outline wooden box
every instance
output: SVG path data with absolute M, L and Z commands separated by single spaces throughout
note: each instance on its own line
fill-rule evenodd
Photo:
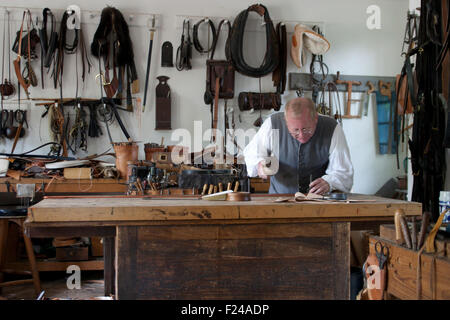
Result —
M 387 275 L 386 290 L 388 294 L 400 299 L 411 300 L 418 299 L 417 278 L 418 280 L 418 252 L 398 245 L 393 241 L 374 236 L 370 236 L 370 253 L 376 254 L 374 248 L 376 241 L 380 241 L 389 248 L 389 256 L 387 262 Z M 432 254 L 423 253 L 421 257 L 421 263 L 420 282 L 421 284 L 420 299 L 450 300 L 450 259 Z
M 79 246 L 75 247 L 62 247 L 56 248 L 56 260 L 63 261 L 81 261 L 88 260 L 88 248 L 87 246 L 83 246 L 77 247 Z
M 99 257 L 103 256 L 103 245 L 102 238 L 100 237 L 91 237 L 91 255 L 94 257 Z

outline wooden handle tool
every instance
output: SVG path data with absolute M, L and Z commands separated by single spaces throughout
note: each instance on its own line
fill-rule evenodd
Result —
M 208 194 L 209 195 L 213 193 L 213 188 L 215 187 L 211 184 L 209 187 Z
M 422 216 L 422 221 L 421 226 L 418 237 L 418 241 L 417 248 L 420 250 L 424 242 L 428 227 L 431 215 L 430 212 L 424 212 Z
M 201 195 L 205 195 L 207 191 L 208 185 L 206 184 L 204 184 L 203 189 Z
M 412 218 L 411 216 L 412 227 L 411 232 L 411 236 L 412 248 L 413 250 L 417 250 L 417 235 L 416 224 L 416 220 L 414 216 Z
M 219 192 L 223 192 L 224 191 L 223 188 L 223 183 L 219 183 Z
M 394 218 L 395 227 L 396 239 L 396 243 L 400 245 L 404 244 L 404 240 L 403 235 L 401 229 L 400 216 L 404 213 L 402 209 L 397 209 L 399 210 L 396 210 Z
M 214 194 L 218 192 L 218 187 L 215 185 L 214 184 L 213 191 Z
M 235 187 L 234 188 L 234 192 L 238 192 L 239 188 L 239 181 L 236 181 Z
M 404 240 L 405 240 L 407 248 L 412 249 L 412 246 L 410 233 L 406 219 L 404 215 L 402 215 L 404 214 L 400 215 L 400 222 Z
M 232 183 L 230 181 L 227 185 L 227 191 L 230 190 L 231 190 Z

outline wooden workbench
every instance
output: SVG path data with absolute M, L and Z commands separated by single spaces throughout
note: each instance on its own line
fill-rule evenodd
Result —
M 81 198 L 45 199 L 29 209 L 26 230 L 31 237 L 67 234 L 90 236 L 99 235 L 104 236 L 105 274 L 105 294 L 114 293 L 117 299 L 348 299 L 350 295 L 350 228 L 363 222 L 381 223 L 392 220 L 396 209 L 403 209 L 407 215 L 421 215 L 421 204 L 396 200 L 356 195 L 350 195 L 350 199 L 369 199 L 373 202 L 344 203 L 293 202 L 277 203 L 272 202 L 279 196 L 252 195 L 252 202 L 207 201 L 184 197 L 176 199 L 140 198 Z

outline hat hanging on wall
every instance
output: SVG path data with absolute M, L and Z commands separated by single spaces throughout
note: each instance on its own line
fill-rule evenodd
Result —
M 295 27 L 291 45 L 291 57 L 295 65 L 300 69 L 306 62 L 306 50 L 310 52 L 315 55 L 321 55 L 327 52 L 330 47 L 330 43 L 321 35 L 315 32 L 307 26 L 298 23 Z

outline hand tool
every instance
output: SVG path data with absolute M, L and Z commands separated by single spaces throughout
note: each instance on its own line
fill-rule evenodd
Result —
M 441 226 L 446 213 L 450 209 L 445 209 L 440 215 L 433 228 L 430 232 L 426 240 L 426 252 L 428 253 L 432 253 L 436 252 L 435 246 L 434 241 L 435 243 L 435 238 L 439 229 Z
M 424 242 L 428 227 L 431 215 L 430 212 L 424 212 L 422 216 L 422 221 L 418 239 L 417 249 L 418 247 L 419 251 L 424 243 Z
M 203 189 L 201 195 L 205 195 L 207 190 L 208 186 L 207 184 L 204 184 Z
M 417 250 L 417 238 L 416 221 L 414 215 L 412 218 L 411 216 L 412 227 L 411 234 L 412 248 L 413 250 Z
M 208 194 L 209 195 L 213 193 L 213 187 L 215 187 L 211 184 L 209 187 Z
M 400 215 L 400 223 L 404 239 L 406 243 L 407 248 L 412 249 L 412 246 L 410 233 L 409 228 L 405 217 L 402 213 L 402 215 Z
M 219 192 L 225 191 L 223 189 L 223 183 L 220 182 L 219 185 Z
M 361 82 L 357 81 L 348 81 L 340 80 L 339 77 L 339 72 L 337 72 L 337 78 L 335 82 L 337 84 L 342 84 L 347 85 L 347 107 L 343 116 L 342 114 L 342 118 L 361 118 L 361 116 L 359 115 L 351 115 L 351 103 L 354 102 L 361 101 L 361 99 L 352 99 L 352 89 L 353 85 L 357 86 L 361 85 Z
M 364 97 L 363 116 L 368 116 L 368 111 L 371 95 L 375 90 L 375 88 L 373 84 L 369 81 L 367 81 L 366 86 L 370 88 L 364 93 Z
M 404 240 L 403 235 L 401 229 L 400 217 L 403 213 L 403 210 L 401 209 L 397 209 L 399 210 L 396 210 L 394 218 L 395 228 L 396 238 L 396 242 L 399 246 L 400 245 L 404 244 Z
M 380 270 L 380 271 L 384 269 L 385 264 L 389 256 L 389 247 L 388 247 L 384 245 L 379 241 L 378 240 L 375 244 L 375 249 L 376 255 L 378 259 Z
M 145 84 L 144 93 L 144 100 L 142 110 L 144 113 L 145 109 L 147 98 L 148 81 L 149 77 L 150 69 L 151 58 L 153 41 L 154 37 L 155 27 L 155 16 L 152 16 L 151 22 L 150 35 L 149 51 L 148 54 L 147 67 Z
M 238 192 L 239 188 L 239 181 L 236 181 L 235 188 L 234 187 L 234 192 Z
M 215 186 L 214 184 L 213 193 L 217 193 L 218 191 L 218 189 L 216 185 Z
M 227 191 L 230 190 L 231 190 L 232 183 L 230 181 L 227 185 Z

